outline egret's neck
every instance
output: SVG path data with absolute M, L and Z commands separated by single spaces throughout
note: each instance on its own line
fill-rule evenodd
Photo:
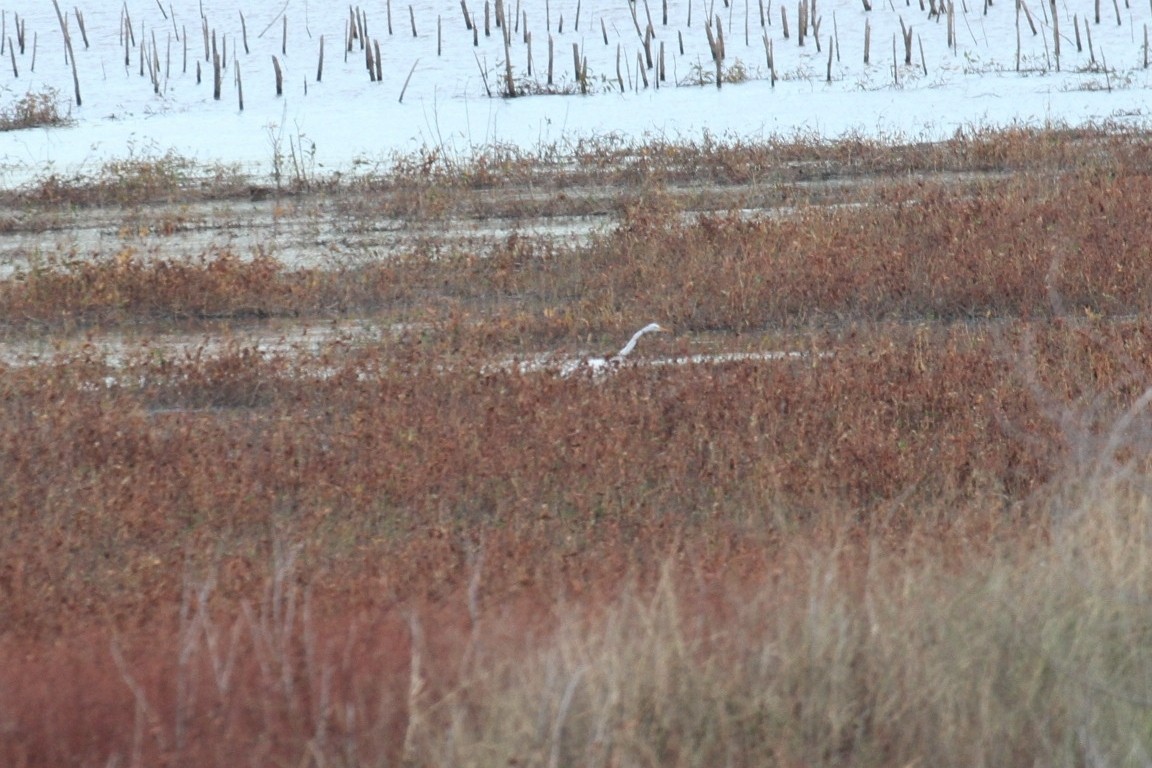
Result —
M 632 352 L 641 336 L 645 333 L 647 329 L 641 329 L 640 331 L 636 332 L 628 342 L 616 355 L 616 357 L 622 357 L 626 356 Z

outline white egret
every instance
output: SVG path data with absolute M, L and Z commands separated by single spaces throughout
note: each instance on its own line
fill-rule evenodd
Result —
M 657 323 L 650 323 L 635 333 L 624 347 L 611 359 L 616 360 L 623 358 L 633 351 L 638 341 L 643 335 L 653 332 L 669 332 Z
M 657 323 L 649 323 L 634 334 L 623 348 L 613 356 L 609 358 L 594 357 L 568 363 L 564 365 L 560 375 L 567 376 L 582 370 L 588 370 L 596 374 L 601 374 L 611 367 L 620 364 L 635 348 L 640 338 L 648 333 L 659 332 L 669 332 Z
M 638 330 L 617 353 L 610 357 L 573 358 L 557 359 L 550 353 L 544 353 L 528 360 L 511 360 L 497 366 L 500 370 L 516 369 L 523 373 L 550 371 L 558 373 L 562 378 L 584 373 L 599 378 L 609 374 L 633 352 L 642 336 L 648 333 L 669 331 L 656 323 L 652 323 Z M 765 361 L 811 360 L 831 358 L 835 353 L 826 351 L 775 350 L 707 353 L 670 357 L 647 357 L 634 364 L 646 366 L 661 366 L 715 365 L 729 363 Z

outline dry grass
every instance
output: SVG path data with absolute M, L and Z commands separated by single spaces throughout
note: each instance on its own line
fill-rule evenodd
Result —
M 89 207 L 164 202 L 175 203 L 272 197 L 308 201 L 336 201 L 346 216 L 387 215 L 427 222 L 450 216 L 521 217 L 594 214 L 621 211 L 639 193 L 658 190 L 681 209 L 707 210 L 814 203 L 852 202 L 901 177 L 930 180 L 939 176 L 955 185 L 1008 173 L 1056 174 L 1072 169 L 1124 169 L 1131 174 L 1148 170 L 1152 163 L 1142 130 L 1054 127 L 1000 130 L 972 127 L 943 142 L 908 142 L 900 138 L 881 140 L 860 136 L 833 140 L 803 135 L 750 142 L 707 136 L 697 141 L 654 140 L 638 144 L 610 134 L 527 150 L 510 145 L 491 145 L 462 157 L 437 146 L 379 159 L 364 158 L 353 173 L 327 175 L 298 171 L 308 183 L 268 184 L 242 177 L 236 168 L 199 165 L 185 158 L 143 147 L 135 155 L 72 177 L 50 174 L 19 190 L 0 190 L 0 201 L 47 213 L 62 206 Z
M 94 172 L 66 176 L 53 172 L 37 179 L 23 189 L 0 191 L 0 201 L 27 208 L 26 213 L 46 215 L 50 223 L 53 213 L 63 210 L 104 206 L 151 205 L 163 203 L 184 203 L 205 200 L 227 200 L 250 197 L 253 187 L 233 166 L 203 166 L 169 151 L 162 153 L 146 148 L 126 158 L 107 161 Z M 42 226 L 38 217 L 30 216 L 27 226 L 32 229 Z
M 471 663 L 466 681 L 420 719 L 415 753 L 431 755 L 430 764 L 491 765 L 605 765 L 643 763 L 666 765 L 904 765 L 921 762 L 940 766 L 1127 764 L 1151 748 L 1147 725 L 1152 682 L 1147 675 L 1152 628 L 1146 617 L 1148 498 L 1142 490 L 1109 488 L 1091 502 L 1073 526 L 1058 530 L 1051 545 L 997 557 L 967 557 L 958 571 L 933 560 L 933 544 L 920 542 L 913 556 L 893 554 L 884 539 L 815 545 L 801 538 L 779 555 L 773 569 L 745 580 L 740 590 L 717 591 L 708 578 L 664 576 L 652 589 L 631 588 L 598 614 L 564 613 L 555 634 L 527 660 L 514 660 L 474 639 L 483 658 Z
M 70 115 L 61 112 L 62 98 L 54 88 L 37 92 L 28 92 L 10 104 L 0 107 L 0 132 L 23 130 L 33 128 L 61 127 L 71 122 Z
M 307 355 L 264 355 L 240 342 L 181 354 L 104 355 L 98 345 L 41 364 L 0 369 L 0 686 L 0 762 L 7 764 L 257 764 L 682 765 L 1073 765 L 1139 762 L 1148 753 L 1147 468 L 1152 327 L 1140 316 L 1152 284 L 1143 232 L 1150 188 L 1142 166 L 1114 162 L 1140 148 L 1127 137 L 1091 136 L 1109 150 L 1083 155 L 1080 136 L 1006 134 L 973 155 L 1034 166 L 972 186 L 894 181 L 879 184 L 864 205 L 833 209 L 804 204 L 786 216 L 668 215 L 666 179 L 620 199 L 618 227 L 582 245 L 509 235 L 485 258 L 446 249 L 329 270 L 287 270 L 270 259 L 215 252 L 198 262 L 142 258 L 130 250 L 88 262 L 46 264 L 0 284 L 0 316 L 11 336 L 130 327 L 358 313 L 419 323 L 370 343 L 332 342 Z M 692 331 L 743 344 L 736 334 L 759 331 L 808 356 L 710 365 L 625 367 L 607 379 L 522 372 L 491 363 L 536 349 L 613 340 L 640 320 L 670 321 L 682 338 L 649 343 L 639 356 L 683 351 Z M 698 150 L 681 158 L 705 166 L 722 153 Z M 882 165 L 924 150 L 897 147 Z
M 1013 317 L 1132 315 L 1152 301 L 1152 260 L 1143 232 L 1145 214 L 1152 202 L 1152 184 L 1142 171 L 1117 172 L 1110 166 L 1066 170 L 1058 175 L 1022 175 L 960 188 L 941 182 L 885 185 L 857 205 L 835 208 L 805 204 L 786 216 L 690 213 L 657 191 L 625 201 L 616 229 L 585 244 L 566 245 L 550 239 L 512 235 L 492 244 L 486 257 L 424 241 L 398 257 L 324 269 L 289 270 L 263 252 L 246 258 L 223 249 L 190 262 L 153 258 L 126 245 L 120 252 L 83 260 L 43 261 L 16 280 L 0 284 L 0 321 L 17 326 L 23 323 L 119 324 L 154 319 L 255 316 L 329 317 L 364 312 L 408 313 L 438 307 L 443 320 L 467 307 L 501 313 L 538 331 L 519 335 L 547 341 L 559 333 L 620 330 L 640 318 L 662 318 L 682 330 L 742 331 L 900 319 L 941 320 Z

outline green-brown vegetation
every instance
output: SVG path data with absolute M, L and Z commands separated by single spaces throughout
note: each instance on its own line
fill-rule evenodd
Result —
M 1141 763 L 1152 750 L 1148 457 L 1152 262 L 1144 233 L 1152 189 L 1145 137 L 1124 134 L 1011 131 L 916 147 L 868 143 L 609 147 L 577 157 L 404 158 L 389 171 L 297 192 L 337 200 L 332 210 L 429 218 L 489 215 L 535 178 L 525 216 L 607 205 L 615 226 L 579 240 L 508 233 L 478 252 L 425 237 L 397 256 L 291 270 L 267 254 L 207 253 L 197 261 L 147 257 L 125 247 L 87 259 L 47 259 L 0 282 L 0 321 L 10 342 L 61 343 L 60 352 L 0 370 L 0 763 L 15 765 L 846 765 L 1101 765 Z M 672 338 L 645 339 L 634 363 L 600 378 L 517 367 L 541 349 L 612 348 L 650 319 L 673 327 Z M 307 350 L 264 352 L 245 342 L 241 322 L 327 323 L 350 315 L 396 329 L 367 341 L 335 337 Z M 100 343 L 109 332 L 162 333 L 174 329 L 236 336 L 177 355 L 155 348 L 111 354 Z M 789 357 L 648 366 L 655 358 L 732 349 L 798 351 Z M 28 205 L 47 220 L 57 205 L 98 205 L 96 193 L 76 186 L 61 197 L 27 189 Z

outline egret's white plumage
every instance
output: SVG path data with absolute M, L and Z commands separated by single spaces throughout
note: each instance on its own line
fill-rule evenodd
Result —
M 596 379 L 608 374 L 632 352 L 643 335 L 653 332 L 664 332 L 668 331 L 654 322 L 637 331 L 620 351 L 610 357 L 602 357 L 557 359 L 550 353 L 544 353 L 528 360 L 509 361 L 499 366 L 501 370 L 515 369 L 523 373 L 546 371 L 556 372 L 562 377 L 591 373 Z M 665 357 L 646 357 L 633 363 L 639 366 L 677 366 L 717 364 L 760 361 L 776 361 L 831 358 L 834 353 L 791 350 L 767 350 L 743 352 L 723 352 Z
M 644 335 L 651 332 L 663 332 L 667 331 L 663 327 L 656 323 L 650 323 L 635 333 L 624 347 L 615 355 L 613 359 L 619 359 L 624 357 L 631 353 L 635 347 L 639 339 Z
M 650 323 L 636 332 L 622 349 L 610 358 L 594 357 L 576 361 L 571 361 L 563 365 L 561 369 L 561 376 L 571 375 L 583 370 L 598 374 L 603 373 L 611 367 L 618 364 L 634 350 L 640 338 L 648 333 L 668 331 L 657 323 Z

